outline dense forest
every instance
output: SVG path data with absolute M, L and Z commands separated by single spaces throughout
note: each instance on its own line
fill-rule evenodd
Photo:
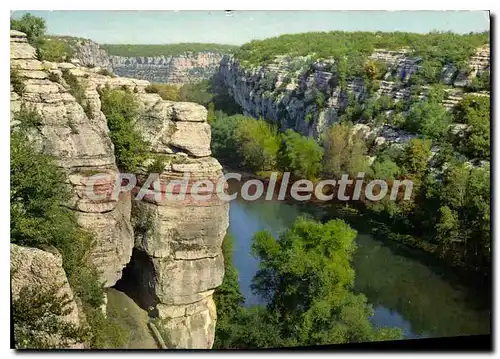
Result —
M 156 56 L 178 56 L 190 53 L 204 52 L 219 53 L 232 53 L 238 46 L 210 43 L 177 43 L 175 44 L 150 44 L 146 45 L 130 44 L 107 44 L 99 45 L 107 51 L 109 55 L 130 57 L 141 56 L 151 57 Z

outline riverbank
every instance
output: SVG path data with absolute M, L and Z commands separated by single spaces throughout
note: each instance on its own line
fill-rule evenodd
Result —
M 400 246 L 404 246 L 421 252 L 420 257 L 428 263 L 434 262 L 446 265 L 451 270 L 455 271 L 474 287 L 483 288 L 490 294 L 491 288 L 491 276 L 482 272 L 474 270 L 464 265 L 463 260 L 453 251 L 412 234 L 395 232 L 390 225 L 394 226 L 394 221 L 390 221 L 381 214 L 370 209 L 367 205 L 367 201 L 363 196 L 359 200 L 341 201 L 337 199 L 329 201 L 318 200 L 313 194 L 310 200 L 298 202 L 294 200 L 290 194 L 293 182 L 289 181 L 286 185 L 284 201 L 307 208 L 306 212 L 315 212 L 315 207 L 321 211 L 328 214 L 322 218 L 323 222 L 336 217 L 342 218 L 352 225 L 367 227 L 376 239 Z M 264 193 L 268 192 L 269 177 L 252 173 L 240 168 L 236 168 L 223 165 L 223 173 L 236 173 L 241 174 L 240 186 L 244 181 L 255 179 L 259 180 L 265 185 Z M 279 175 L 275 185 L 272 200 L 277 200 L 283 184 Z M 353 187 L 345 192 L 352 195 Z M 239 187 L 229 180 L 233 188 Z
M 352 266 L 356 274 L 355 291 L 364 294 L 374 309 L 374 314 L 371 320 L 375 326 L 388 327 L 397 327 L 403 330 L 406 338 L 415 338 L 473 334 L 485 334 L 489 332 L 490 304 L 482 300 L 490 298 L 480 294 L 463 281 L 461 277 L 438 261 L 426 261 L 421 258 L 430 256 L 426 253 L 395 242 L 374 238 L 368 221 L 363 226 L 361 220 L 350 226 L 358 232 L 356 240 L 357 248 L 353 256 Z M 340 213 L 352 213 L 352 218 L 356 216 L 351 208 L 335 214 L 317 206 L 287 201 L 246 201 L 238 199 L 230 202 L 230 233 L 235 239 L 235 248 L 233 261 L 239 272 L 239 284 L 245 299 L 245 306 L 266 305 L 266 301 L 252 291 L 252 280 L 259 268 L 259 260 L 251 255 L 252 238 L 257 231 L 267 230 L 275 237 L 290 226 L 300 216 L 308 215 L 319 221 L 324 222 L 332 218 L 340 218 L 348 222 L 348 218 Z

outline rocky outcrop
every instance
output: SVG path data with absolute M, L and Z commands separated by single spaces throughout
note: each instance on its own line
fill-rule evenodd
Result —
M 151 82 L 181 84 L 198 82 L 212 77 L 216 72 L 223 54 L 207 52 L 201 52 L 197 53 L 187 53 L 183 55 L 173 56 L 137 57 L 110 56 L 110 62 L 114 72 L 120 76 L 130 77 L 147 80 Z
M 340 78 L 334 59 L 315 61 L 308 57 L 277 56 L 273 62 L 255 67 L 244 66 L 231 56 L 224 56 L 215 80 L 227 89 L 228 93 L 243 110 L 245 114 L 255 117 L 263 117 L 274 122 L 283 130 L 291 128 L 305 135 L 317 137 L 332 124 L 337 122 L 348 103 L 349 96 L 361 104 L 369 97 L 375 98 L 386 95 L 395 102 L 409 98 L 412 94 L 408 81 L 419 69 L 422 62 L 421 58 L 413 56 L 408 50 L 394 51 L 378 49 L 369 56 L 369 60 L 384 63 L 387 69 L 381 80 L 376 83 L 378 88 L 372 89 L 373 93 L 369 94 L 363 79 L 355 77 L 347 80 L 346 91 L 340 88 Z M 477 50 L 477 54 L 470 61 L 471 71 L 464 74 L 458 74 L 452 64 L 443 68 L 441 78 L 444 83 L 450 84 L 454 83 L 455 88 L 446 89 L 447 95 L 443 103 L 444 108 L 451 109 L 465 94 L 463 87 L 468 85 L 473 77 L 477 76 L 482 71 L 489 71 L 489 46 L 485 46 Z M 430 88 L 423 85 L 419 97 L 424 98 Z M 402 133 L 394 136 L 400 138 L 409 138 Z M 465 81 L 456 81 L 465 75 Z M 490 95 L 487 93 L 478 93 L 477 95 Z
M 215 288 L 221 284 L 224 273 L 221 245 L 228 226 L 228 203 L 218 199 L 215 189 L 200 200 L 189 196 L 194 181 L 201 179 L 215 183 L 223 175 L 221 166 L 210 154 L 210 127 L 207 123 L 207 110 L 202 106 L 190 103 L 178 103 L 162 100 L 158 94 L 145 93 L 149 81 L 101 75 L 98 68 L 79 67 L 69 63 L 39 62 L 35 57 L 35 50 L 27 43 L 25 34 L 13 32 L 11 36 L 11 66 L 24 85 L 22 91 L 11 86 L 11 111 L 16 112 L 23 108 L 34 110 L 40 115 L 40 123 L 30 132 L 30 138 L 39 150 L 54 156 L 58 164 L 67 174 L 68 184 L 72 186 L 74 196 L 69 206 L 74 210 L 81 225 L 95 234 L 96 245 L 91 257 L 100 271 L 107 287 L 114 286 L 122 276 L 122 270 L 126 266 L 123 281 L 134 281 L 132 293 L 150 313 L 160 318 L 162 324 L 169 334 L 169 348 L 211 348 L 214 340 L 216 313 L 212 295 Z M 108 174 L 109 180 L 100 181 L 94 192 L 110 194 L 118 171 L 106 119 L 102 112 L 98 89 L 104 86 L 133 91 L 139 104 L 139 116 L 134 121 L 134 126 L 150 144 L 150 157 L 144 164 L 144 174 L 139 177 L 138 190 L 146 178 L 148 166 L 161 154 L 165 160 L 165 167 L 160 177 L 162 181 L 179 180 L 189 175 L 184 201 L 166 195 L 179 194 L 176 188 L 162 190 L 165 199 L 159 200 L 147 197 L 142 201 L 136 201 L 131 193 L 124 193 L 114 200 L 109 196 L 102 200 L 90 200 L 84 190 L 90 177 L 97 173 Z M 83 96 L 77 100 L 70 92 L 61 71 L 67 71 L 78 79 L 85 89 Z M 11 125 L 14 131 L 19 124 L 11 120 Z
M 135 246 L 137 253 L 133 256 L 131 265 L 142 273 L 137 282 L 142 284 L 139 288 L 145 307 L 153 308 L 170 334 L 169 347 L 182 348 L 209 348 L 213 345 L 216 317 L 215 306 L 212 299 L 213 290 L 221 284 L 225 272 L 221 245 L 228 226 L 228 203 L 216 197 L 217 189 L 205 194 L 202 200 L 191 198 L 192 184 L 200 179 L 216 183 L 223 174 L 221 165 L 214 158 L 209 157 L 210 130 L 206 120 L 206 109 L 199 105 L 164 101 L 158 97 L 152 102 L 152 94 L 140 95 L 143 100 L 143 114 L 136 124 L 150 142 L 152 155 L 163 154 L 168 159 L 160 178 L 161 184 L 186 179 L 184 187 L 161 188 L 162 200 L 149 197 L 133 202 L 133 218 L 136 237 Z M 184 197 L 178 197 L 179 191 Z
M 82 226 L 95 234 L 96 244 L 92 259 L 102 273 L 102 278 L 106 286 L 113 286 L 120 277 L 123 267 L 129 262 L 133 245 L 133 235 L 130 223 L 130 200 L 125 194 L 117 200 L 106 199 L 98 203 L 90 203 L 84 193 L 85 182 L 94 174 L 101 172 L 115 176 L 118 172 L 115 161 L 113 144 L 110 139 L 105 116 L 100 110 L 100 104 L 96 90 L 90 86 L 85 93 L 85 100 L 93 111 L 87 113 L 63 84 L 61 69 L 68 69 L 76 72 L 80 71 L 73 64 L 42 62 L 35 59 L 35 51 L 27 42 L 25 37 L 15 32 L 11 38 L 11 68 L 16 71 L 24 84 L 24 88 L 21 94 L 11 91 L 11 111 L 16 112 L 23 106 L 28 109 L 36 111 L 40 116 L 40 122 L 30 134 L 32 141 L 44 152 L 55 157 L 57 163 L 68 174 L 68 183 L 72 185 L 74 192 L 73 200 L 69 204 L 76 214 L 79 222 Z M 101 185 L 105 188 L 112 188 L 114 181 Z
M 93 67 L 98 67 L 106 69 L 112 71 L 110 60 L 108 53 L 103 49 L 98 44 L 93 41 L 86 39 L 80 39 L 72 43 L 72 46 L 75 52 L 75 56 L 78 61 L 82 66 Z
M 28 288 L 42 292 L 53 288 L 57 291 L 54 294 L 59 298 L 66 298 L 67 302 L 65 309 L 69 312 L 60 318 L 60 320 L 72 324 L 76 326 L 80 326 L 80 321 L 79 310 L 64 270 L 62 266 L 62 257 L 56 251 L 50 252 L 38 249 L 20 246 L 11 244 L 10 248 L 11 258 L 11 293 L 13 302 L 18 300 L 24 288 Z M 61 346 L 60 338 L 53 337 L 49 340 L 53 341 L 55 347 Z M 83 343 L 74 343 L 71 348 L 83 349 Z

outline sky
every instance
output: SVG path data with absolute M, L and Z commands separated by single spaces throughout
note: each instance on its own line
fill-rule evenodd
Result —
M 263 39 L 287 33 L 298 33 L 312 31 L 330 31 L 334 30 L 355 31 L 402 31 L 423 33 L 435 30 L 464 33 L 489 30 L 489 16 L 487 12 L 477 11 L 291 11 L 234 11 L 229 17 L 223 10 L 205 11 L 69 11 L 28 11 L 34 15 L 43 17 L 46 21 L 49 34 L 65 35 L 89 38 L 101 44 L 160 44 L 186 42 L 196 42 L 240 45 L 254 39 Z M 21 17 L 24 11 L 16 11 L 11 16 L 15 18 Z

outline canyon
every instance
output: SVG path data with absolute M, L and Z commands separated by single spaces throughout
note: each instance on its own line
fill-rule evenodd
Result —
M 369 94 L 363 79 L 358 77 L 351 78 L 347 83 L 346 90 L 341 87 L 338 66 L 333 59 L 313 60 L 307 56 L 299 56 L 279 55 L 267 64 L 252 66 L 244 66 L 234 56 L 226 56 L 222 59 L 218 73 L 214 76 L 216 83 L 225 88 L 237 104 L 241 106 L 245 115 L 265 118 L 273 122 L 283 131 L 290 128 L 304 135 L 317 138 L 331 125 L 338 122 L 348 103 L 349 94 L 357 103 L 364 103 L 370 98 L 388 97 L 394 101 L 408 100 L 411 95 L 411 89 L 408 84 L 413 75 L 419 70 L 421 59 L 413 56 L 408 50 L 393 51 L 377 49 L 369 56 L 369 60 L 380 62 L 388 66 L 373 96 Z M 442 105 L 450 111 L 467 93 L 464 89 L 473 79 L 484 71 L 489 72 L 490 56 L 489 44 L 477 49 L 475 54 L 469 61 L 468 66 L 469 70 L 460 72 L 451 64 L 442 68 L 441 83 L 449 86 L 445 88 L 446 95 Z M 391 143 L 403 144 L 416 136 L 401 130 L 397 130 L 384 124 L 376 125 L 357 122 L 355 129 L 363 131 L 365 139 L 376 144 Z M 419 96 L 423 100 L 432 86 L 422 86 Z M 324 104 L 319 107 L 316 101 L 318 96 L 322 96 Z M 474 95 L 489 96 L 489 92 L 468 93 Z M 465 129 L 457 124 L 457 131 Z
M 206 51 L 200 52 L 187 52 L 174 56 L 122 56 L 110 55 L 98 44 L 90 40 L 77 41 L 72 42 L 72 46 L 75 51 L 75 59 L 79 64 L 89 67 L 98 67 L 106 69 L 113 72 L 118 76 L 127 77 L 145 80 L 156 83 L 183 84 L 197 82 L 211 78 L 217 71 L 221 60 L 224 55 L 223 53 Z
M 210 126 L 206 123 L 207 111 L 203 106 L 191 103 L 178 103 L 162 100 L 159 95 L 144 92 L 149 81 L 100 75 L 97 68 L 80 67 L 70 63 L 57 63 L 37 60 L 35 50 L 28 42 L 24 33 L 11 30 L 11 68 L 16 71 L 24 87 L 22 93 L 16 92 L 11 84 L 11 115 L 26 107 L 35 111 L 41 116 L 41 123 L 29 130 L 29 138 L 37 150 L 54 157 L 58 166 L 66 173 L 67 183 L 72 189 L 73 197 L 68 206 L 74 211 L 81 226 L 94 234 L 96 244 L 90 257 L 101 273 L 101 279 L 107 288 L 115 286 L 122 277 L 125 266 L 127 275 L 136 280 L 136 295 L 143 300 L 144 309 L 154 312 L 169 335 L 168 348 L 211 348 L 214 340 L 216 309 L 212 297 L 213 290 L 221 284 L 224 273 L 221 245 L 228 225 L 228 204 L 214 199 L 202 204 L 191 203 L 132 201 L 130 194 L 124 193 L 116 200 L 108 199 L 92 201 L 85 196 L 86 181 L 95 173 L 109 174 L 113 179 L 118 171 L 106 118 L 102 111 L 98 89 L 103 87 L 134 91 L 140 106 L 139 115 L 134 125 L 149 142 L 151 158 L 160 153 L 171 157 L 161 176 L 168 178 L 177 178 L 188 172 L 193 179 L 222 177 L 222 168 L 216 159 L 210 156 Z M 22 266 L 13 279 L 13 288 L 28 285 L 29 272 L 41 272 L 38 279 L 45 285 L 62 282 L 70 293 L 61 260 L 42 261 L 36 258 L 58 256 L 39 249 L 24 249 L 12 244 L 11 256 L 14 263 L 25 262 L 32 265 Z M 62 77 L 63 70 L 74 76 L 85 86 L 83 102 L 78 100 L 68 92 L 68 85 Z M 99 189 L 103 194 L 111 191 L 112 183 L 99 183 Z M 11 131 L 16 131 L 21 124 L 11 119 Z M 78 311 L 78 300 L 72 299 L 74 310 Z M 80 313 L 70 318 L 77 324 Z
M 368 99 L 386 96 L 395 102 L 409 99 L 412 95 L 409 83 L 421 65 L 421 59 L 404 50 L 377 49 L 368 58 L 388 66 L 371 95 L 364 80 L 357 77 L 348 79 L 346 86 L 342 86 L 337 64 L 332 59 L 314 60 L 307 56 L 278 56 L 262 65 L 248 66 L 231 55 L 210 52 L 188 53 L 177 56 L 112 56 L 91 40 L 74 42 L 75 60 L 63 63 L 39 61 L 24 32 L 11 31 L 11 68 L 16 71 L 23 85 L 22 94 L 11 85 L 11 131 L 17 131 L 21 125 L 13 116 L 23 108 L 29 108 L 40 114 L 41 122 L 29 130 L 29 138 L 38 151 L 53 156 L 57 164 L 66 174 L 66 183 L 72 190 L 73 198 L 68 205 L 74 212 L 81 226 L 94 234 L 96 243 L 90 258 L 99 270 L 105 287 L 123 291 L 168 334 L 167 348 L 209 349 L 214 343 L 217 309 L 213 299 L 214 290 L 221 285 L 224 275 L 224 259 L 221 247 L 229 225 L 229 204 L 218 198 L 215 188 L 204 201 L 157 200 L 149 197 L 137 202 L 130 193 L 121 193 L 119 197 L 91 201 L 85 194 L 86 184 L 95 173 L 103 173 L 114 179 L 97 184 L 98 192 L 111 194 L 115 178 L 119 171 L 107 119 L 102 110 L 100 90 L 104 88 L 133 92 L 139 104 L 138 116 L 133 119 L 133 126 L 148 144 L 148 154 L 139 171 L 137 189 L 144 185 L 149 168 L 159 156 L 167 158 L 159 177 L 164 181 L 179 180 L 189 173 L 191 186 L 196 179 L 217 182 L 223 175 L 223 168 L 210 151 L 211 128 L 207 121 L 207 110 L 200 104 L 168 101 L 147 90 L 153 82 L 176 84 L 194 83 L 213 78 L 241 108 L 245 115 L 270 120 L 282 131 L 290 129 L 317 139 L 332 125 L 339 122 L 351 95 L 358 103 L 366 103 Z M 53 248 L 30 248 L 11 244 L 11 256 L 16 272 L 12 277 L 13 299 L 19 298 L 20 288 L 40 283 L 62 283 L 62 291 L 70 296 L 71 310 L 64 320 L 77 324 L 86 320 L 78 298 L 68 283 L 60 254 Z M 467 94 L 490 96 L 488 91 L 472 92 L 467 89 L 475 77 L 490 71 L 490 47 L 486 45 L 477 49 L 467 65 L 468 71 L 460 71 L 452 63 L 442 68 L 440 79 L 446 93 L 441 105 L 450 111 Z M 365 140 L 374 147 L 389 144 L 403 145 L 418 135 L 384 124 L 361 122 L 354 123 L 353 130 L 362 132 Z M 69 85 L 63 78 L 64 72 L 75 76 L 85 89 L 82 100 L 70 94 Z M 457 137 L 467 130 L 467 124 L 453 124 Z M 433 86 L 423 86 L 417 96 L 424 100 Z M 87 347 L 87 343 L 75 343 L 76 348 Z M 103 68 L 118 76 L 104 74 Z

